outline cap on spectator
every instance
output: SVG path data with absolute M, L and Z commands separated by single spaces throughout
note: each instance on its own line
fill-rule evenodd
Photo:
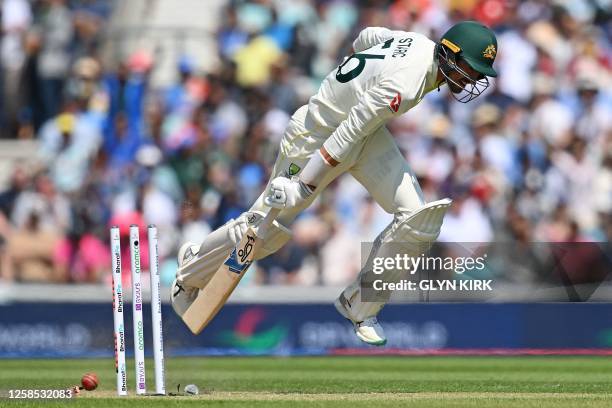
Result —
M 557 45 L 559 40 L 559 34 L 553 25 L 546 21 L 539 21 L 530 25 L 526 32 L 527 39 L 546 53 L 550 55 L 551 53 L 551 49 Z
M 476 127 L 493 124 L 497 123 L 501 117 L 501 112 L 499 108 L 495 105 L 488 103 L 486 103 L 479 106 L 474 112 L 472 116 L 472 126 Z
M 147 51 L 143 50 L 139 50 L 130 55 L 128 59 L 127 65 L 130 71 L 138 73 L 144 73 L 150 70 L 152 66 L 153 62 L 152 55 Z
M 158 147 L 153 145 L 145 145 L 139 148 L 136 154 L 136 160 L 139 165 L 146 167 L 155 167 L 161 162 L 162 158 L 162 153 Z
M 73 71 L 76 76 L 81 78 L 90 79 L 94 79 L 98 77 L 100 73 L 100 65 L 94 58 L 88 57 L 82 57 L 75 62 L 73 66 Z
M 194 70 L 194 63 L 191 57 L 190 57 L 186 55 L 182 55 L 179 60 L 178 63 L 178 69 L 181 74 L 191 74 Z
M 597 81 L 593 78 L 586 76 L 578 76 L 576 79 L 576 87 L 578 91 L 598 91 L 599 87 Z
M 57 116 L 56 121 L 57 126 L 61 133 L 72 133 L 74 129 L 76 120 L 74 115 L 70 113 L 64 113 Z
M 448 118 L 445 114 L 440 113 L 433 116 L 428 123 L 428 131 L 429 135 L 433 138 L 440 139 L 444 139 L 448 136 L 451 126 L 450 120 Z
M 533 84 L 533 91 L 534 95 L 554 95 L 556 86 L 554 79 L 547 75 L 541 73 L 534 75 Z

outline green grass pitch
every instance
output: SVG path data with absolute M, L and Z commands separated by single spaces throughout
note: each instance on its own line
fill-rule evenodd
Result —
M 172 358 L 166 360 L 167 391 L 176 393 L 178 384 L 195 383 L 200 389 L 200 396 L 134 396 L 133 365 L 128 366 L 130 397 L 116 397 L 113 359 L 65 360 L 0 360 L 0 389 L 4 396 L 8 389 L 41 389 L 64 388 L 79 382 L 82 374 L 90 371 L 97 372 L 101 386 L 93 392 L 83 391 L 74 401 L 20 401 L 0 399 L 0 407 L 147 407 L 197 406 L 216 407 L 396 407 L 400 406 L 429 407 L 612 407 L 612 357 L 549 357 L 332 357 Z M 147 360 L 148 389 L 153 389 L 153 361 Z

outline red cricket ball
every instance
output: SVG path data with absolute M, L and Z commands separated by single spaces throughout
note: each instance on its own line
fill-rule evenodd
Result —
M 81 381 L 82 387 L 86 390 L 91 391 L 97 388 L 98 384 L 98 378 L 96 374 L 94 373 L 87 373 L 82 377 Z

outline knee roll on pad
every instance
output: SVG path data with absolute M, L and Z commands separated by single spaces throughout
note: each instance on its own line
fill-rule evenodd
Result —
M 453 201 L 446 198 L 441 200 L 435 201 L 427 204 L 413 212 L 401 212 L 396 214 L 394 220 L 379 234 L 374 243 L 366 264 L 366 268 L 363 272 L 368 270 L 367 265 L 371 263 L 374 257 L 394 256 L 398 246 L 404 251 L 413 256 L 417 256 L 426 251 L 439 235 L 444 216 Z
M 446 198 L 441 200 L 435 201 L 427 204 L 413 212 L 401 212 L 396 215 L 394 220 L 384 233 L 382 238 L 383 242 L 433 242 L 439 235 L 444 216 L 453 201 Z
M 398 213 L 388 227 L 377 237 L 365 266 L 360 275 L 366 274 L 370 271 L 374 257 L 394 257 L 400 251 L 412 256 L 418 256 L 428 251 L 431 245 L 439 235 L 445 213 L 453 202 L 449 199 L 444 199 L 427 204 L 412 213 Z M 399 279 L 404 272 L 400 270 L 386 272 L 386 276 L 391 282 Z M 362 280 L 366 276 L 361 276 Z
M 397 213 L 394 219 L 377 238 L 362 270 L 356 280 L 343 291 L 344 297 L 349 300 L 351 306 L 348 310 L 350 317 L 355 321 L 362 321 L 369 317 L 376 316 L 388 300 L 389 293 L 380 292 L 374 301 L 366 302 L 361 301 L 361 284 L 371 279 L 372 264 L 374 257 L 393 257 L 397 252 L 397 245 L 384 245 L 396 243 L 405 251 L 413 256 L 417 256 L 426 251 L 439 235 L 444 216 L 453 201 L 447 198 L 442 200 L 435 201 L 427 204 L 415 211 Z M 405 272 L 401 270 L 393 270 L 385 272 L 385 281 L 392 282 L 399 280 Z

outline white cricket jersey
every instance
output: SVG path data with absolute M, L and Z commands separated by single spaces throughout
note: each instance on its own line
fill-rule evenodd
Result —
M 437 61 L 434 57 L 435 43 L 423 35 L 415 32 L 392 31 L 382 27 L 370 27 L 361 31 L 353 45 L 355 54 L 346 58 L 342 64 L 325 78 L 317 93 L 310 98 L 303 121 L 309 136 L 287 134 L 280 145 L 284 153 L 312 151 L 309 146 L 320 146 L 322 140 L 324 146 L 331 156 L 341 163 L 353 147 L 392 118 L 403 114 L 414 106 L 430 91 L 436 88 Z M 302 106 L 295 115 L 304 114 Z

